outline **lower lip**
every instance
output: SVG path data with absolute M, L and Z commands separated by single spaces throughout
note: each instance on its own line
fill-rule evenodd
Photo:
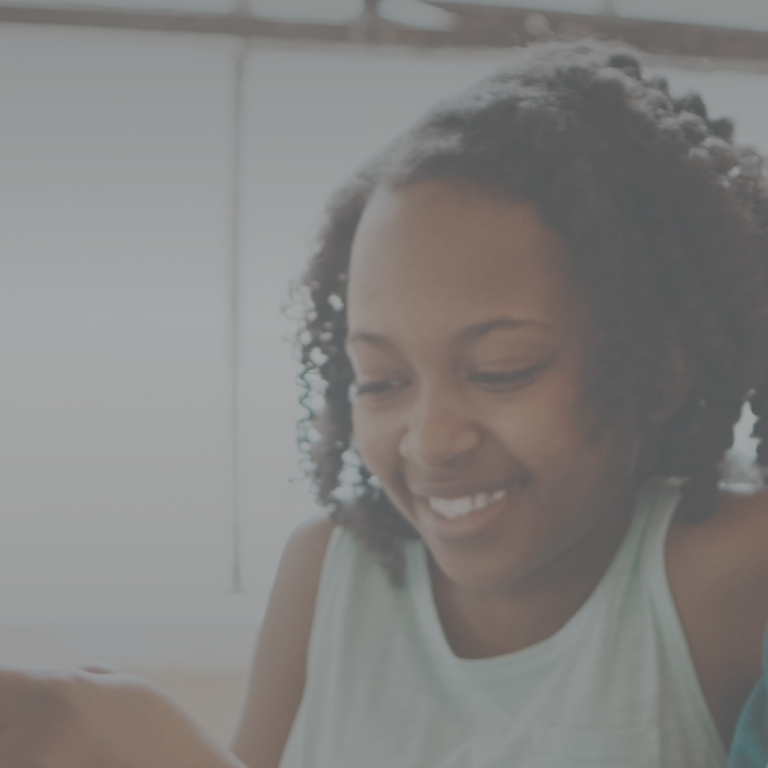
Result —
M 420 506 L 424 511 L 423 522 L 434 534 L 443 539 L 462 539 L 483 534 L 492 529 L 499 519 L 505 516 L 510 497 L 514 491 L 519 490 L 520 486 L 518 485 L 512 488 L 508 488 L 504 497 L 480 509 L 472 511 L 464 515 L 454 518 L 447 517 L 434 510 L 427 499 L 420 499 Z

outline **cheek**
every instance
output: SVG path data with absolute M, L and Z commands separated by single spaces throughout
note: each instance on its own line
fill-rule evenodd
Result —
M 581 392 L 563 392 L 559 400 L 550 400 L 548 405 L 532 407 L 520 418 L 518 435 L 525 434 L 525 439 L 517 438 L 520 458 L 542 482 L 539 486 L 539 492 L 561 493 L 568 489 L 575 494 L 592 493 L 595 488 L 628 482 L 634 471 L 640 444 L 640 433 L 629 413 L 608 425 L 601 425 L 593 407 L 593 399 Z
M 495 425 L 494 430 L 508 446 L 514 446 L 535 463 L 537 456 L 541 461 L 548 457 L 554 460 L 570 456 L 572 461 L 574 452 L 580 452 L 588 445 L 596 424 L 596 417 L 583 387 L 575 383 L 573 376 L 554 377 L 529 389 L 510 402 L 495 408 L 495 412 L 487 417 L 487 423 Z
M 399 440 L 393 427 L 393 420 L 371 412 L 353 403 L 352 410 L 352 418 L 353 438 L 359 454 L 366 468 L 384 482 L 397 465 Z

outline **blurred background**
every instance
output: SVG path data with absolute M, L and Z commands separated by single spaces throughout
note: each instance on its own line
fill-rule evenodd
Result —
M 65 664 L 105 663 L 148 676 L 165 687 L 224 742 L 230 738 L 243 694 L 253 639 L 284 539 L 313 506 L 306 484 L 297 479 L 295 362 L 281 305 L 309 254 L 327 195 L 370 155 L 433 103 L 502 65 L 516 48 L 534 41 L 588 35 L 626 40 L 648 52 L 647 67 L 668 76 L 675 91 L 701 91 L 713 115 L 735 118 L 738 140 L 768 151 L 768 5 L 762 0 L 531 0 L 489 3 L 409 0 L 146 0 L 81 3 L 0 2 L 0 661 Z M 737 428 L 736 464 L 749 462 L 749 419 Z

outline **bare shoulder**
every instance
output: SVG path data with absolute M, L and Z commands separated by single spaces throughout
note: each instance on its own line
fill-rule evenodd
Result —
M 731 536 L 748 552 L 753 546 L 758 551 L 762 551 L 761 563 L 768 571 L 768 559 L 765 555 L 768 542 L 768 488 L 760 488 L 737 493 L 722 491 L 719 495 L 715 518 L 723 528 Z
M 280 637 L 279 647 L 291 647 L 296 644 L 304 657 L 311 627 L 322 566 L 329 539 L 335 524 L 326 516 L 315 516 L 299 525 L 289 538 L 283 551 L 261 627 L 257 649 L 271 638 L 273 634 Z
M 682 614 L 687 607 L 679 602 L 691 604 L 692 610 L 707 618 L 710 633 L 724 632 L 729 639 L 723 639 L 723 645 L 741 642 L 740 654 L 748 675 L 760 666 L 762 639 L 768 619 L 768 489 L 756 489 L 745 493 L 719 492 L 715 514 L 700 524 L 691 526 L 676 523 L 670 531 L 667 554 L 670 582 Z
M 762 672 L 762 640 L 768 620 L 768 490 L 756 490 L 746 493 L 721 492 L 718 496 L 715 514 L 695 526 L 674 521 L 667 540 L 667 573 L 672 593 L 705 698 L 725 745 L 729 743 L 740 711 L 752 687 Z
M 273 596 L 279 587 L 283 588 L 283 581 L 299 578 L 297 586 L 307 590 L 309 580 L 314 586 L 310 589 L 312 602 L 314 602 L 321 569 L 325 553 L 334 525 L 331 519 L 324 515 L 316 515 L 301 523 L 290 536 L 284 548 L 273 589 Z
M 700 576 L 716 594 L 726 594 L 732 590 L 738 590 L 740 595 L 745 595 L 742 590 L 768 586 L 768 489 L 756 489 L 742 493 L 721 491 L 718 496 L 715 513 L 708 519 L 698 525 L 682 527 L 682 534 L 678 528 L 678 536 L 689 557 L 697 564 L 706 565 L 711 575 L 707 577 L 702 572 Z M 765 596 L 768 610 L 768 590 L 762 589 L 761 596 Z
M 303 693 L 306 667 L 306 658 L 323 560 L 334 525 L 328 517 L 315 517 L 300 525 L 289 539 L 284 549 L 257 642 L 248 695 L 235 743 L 235 752 L 250 768 L 277 768 Z
M 724 579 L 727 586 L 735 590 L 758 621 L 761 633 L 768 621 L 768 489 L 761 489 L 748 493 L 721 493 L 715 518 L 722 541 L 723 565 L 732 574 L 733 582 L 729 584 L 728 579 Z

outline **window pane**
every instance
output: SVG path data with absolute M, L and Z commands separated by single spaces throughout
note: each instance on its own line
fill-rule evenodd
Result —
M 0 90 L 4 114 L 0 129 L 0 366 L 0 508 L 0 583 L 18 588 L 151 587 L 225 588 L 228 570 L 228 525 L 230 501 L 228 237 L 232 73 L 230 44 L 166 36 L 10 27 L 0 28 Z

